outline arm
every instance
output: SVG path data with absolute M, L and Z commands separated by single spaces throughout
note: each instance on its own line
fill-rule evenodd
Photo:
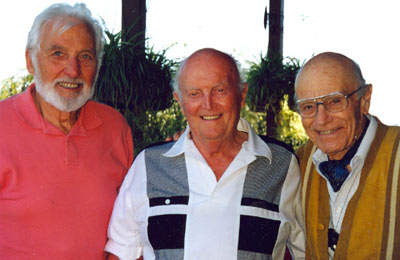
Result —
M 185 131 L 185 129 L 181 130 L 180 130 L 174 133 L 173 136 L 169 136 L 164 140 L 167 141 L 177 141 L 180 137 Z
M 293 155 L 291 161 L 288 171 L 287 176 L 282 187 L 280 206 L 280 212 L 282 221 L 281 225 L 280 234 L 282 240 L 287 241 L 288 248 L 293 258 L 297 260 L 301 259 L 305 259 L 305 242 L 304 223 L 302 215 L 300 191 L 300 172 L 297 160 Z M 282 255 L 275 259 L 283 259 Z
M 142 254 L 142 244 L 140 239 L 141 227 L 137 222 L 138 216 L 139 205 L 143 206 L 146 199 L 146 178 L 144 158 L 144 151 L 137 156 L 137 157 L 129 171 L 121 187 L 120 192 L 116 200 L 108 229 L 108 235 L 109 239 L 104 250 L 111 253 L 109 259 L 138 259 Z

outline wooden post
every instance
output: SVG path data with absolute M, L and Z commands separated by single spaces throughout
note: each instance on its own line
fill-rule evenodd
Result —
M 283 30 L 284 8 L 284 0 L 269 0 L 269 13 L 268 17 L 269 27 L 269 37 L 267 57 L 271 58 L 279 54 L 282 58 L 283 48 Z
M 122 29 L 125 30 L 130 27 L 134 22 L 135 24 L 130 31 L 123 40 L 128 40 L 135 36 L 135 43 L 137 51 L 144 52 L 145 48 L 145 41 L 146 19 L 146 0 L 122 0 Z
M 269 36 L 267 56 L 268 60 L 282 61 L 283 49 L 283 29 L 284 7 L 284 0 L 269 0 L 269 12 L 263 21 L 268 22 L 269 28 Z M 273 100 L 267 110 L 267 114 L 266 118 L 267 124 L 267 135 L 272 137 L 277 138 L 278 132 L 278 127 L 276 119 L 281 109 L 279 100 Z M 277 63 L 276 67 L 277 66 L 282 66 L 282 64 Z M 266 24 L 263 25 L 266 26 Z

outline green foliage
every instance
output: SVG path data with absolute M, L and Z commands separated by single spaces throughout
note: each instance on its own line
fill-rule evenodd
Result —
M 0 96 L 0 100 L 2 100 L 9 97 L 19 93 L 25 90 L 33 81 L 33 76 L 31 75 L 27 75 L 24 70 L 15 75 L 10 77 L 6 79 L 1 82 Z
M 266 112 L 257 112 L 251 111 L 249 106 L 247 104 L 242 108 L 241 113 L 241 117 L 245 118 L 256 132 L 257 133 L 261 135 L 265 135 L 267 134 L 266 129 L 267 131 L 266 122 Z
M 281 100 L 284 100 L 285 94 L 289 96 L 288 102 L 289 108 L 294 109 L 294 101 L 292 98 L 294 95 L 294 84 L 297 71 L 299 70 L 301 66 L 299 60 L 295 58 L 291 58 L 287 57 L 282 60 L 279 55 L 276 56 L 270 59 L 260 54 L 260 62 L 253 62 L 250 64 L 250 68 L 247 75 L 247 81 L 249 85 L 249 89 L 247 95 L 247 103 L 252 111 L 267 111 L 269 107 L 273 107 L 279 111 L 280 109 L 279 104 Z
M 252 111 L 259 112 L 264 121 L 262 124 L 266 128 L 264 133 L 281 140 L 291 145 L 296 148 L 305 142 L 306 136 L 301 125 L 301 120 L 298 114 L 294 110 L 294 84 L 296 75 L 301 66 L 298 59 L 288 57 L 283 59 L 279 55 L 269 58 L 260 54 L 260 61 L 251 63 L 247 76 L 247 81 L 249 85 L 249 89 L 247 95 L 247 104 Z
M 106 103 L 118 109 L 123 113 L 126 109 L 143 111 L 152 110 L 160 110 L 168 108 L 172 103 L 172 95 L 170 85 L 172 77 L 172 69 L 176 62 L 166 59 L 165 52 L 155 53 L 152 48 L 148 48 L 143 52 L 137 51 L 134 36 L 128 41 L 122 41 L 123 35 L 122 31 L 116 34 L 106 31 L 106 35 L 108 40 L 104 47 L 104 55 L 96 86 L 95 99 Z
M 145 146 L 155 142 L 162 141 L 171 136 L 178 131 L 185 129 L 187 123 L 185 117 L 181 111 L 178 103 L 174 100 L 171 106 L 165 110 L 157 111 L 146 111 L 146 120 L 142 122 L 143 124 L 143 132 L 144 134 L 143 139 L 145 144 L 143 145 Z
M 279 121 L 278 130 L 278 134 L 277 139 L 281 140 L 290 145 L 296 150 L 303 144 L 308 140 L 308 138 L 302 126 L 301 119 L 299 114 L 289 109 L 287 99 L 287 95 L 286 98 L 281 102 L 282 108 L 278 116 Z M 257 112 L 251 111 L 249 106 L 247 105 L 241 110 L 241 116 L 245 118 L 256 132 L 261 135 L 267 135 L 267 126 L 266 122 L 267 112 Z
M 306 134 L 301 122 L 301 116 L 296 112 L 295 112 L 289 108 L 289 104 L 288 100 L 290 95 L 285 95 L 283 100 L 281 100 L 281 110 L 279 115 L 279 119 L 278 130 L 279 135 L 277 138 L 292 146 L 296 150 L 308 140 L 308 136 Z
M 134 35 L 130 40 L 124 41 L 126 32 L 122 31 L 116 34 L 106 31 L 107 41 L 104 47 L 104 55 L 97 82 L 94 99 L 110 105 L 120 111 L 126 118 L 132 128 L 136 152 L 140 150 L 153 141 L 158 141 L 161 137 L 162 133 L 159 127 L 162 122 L 158 122 L 157 111 L 168 109 L 172 104 L 172 93 L 170 84 L 176 63 L 166 58 L 165 51 L 156 54 L 151 47 L 141 51 L 137 47 L 138 44 Z

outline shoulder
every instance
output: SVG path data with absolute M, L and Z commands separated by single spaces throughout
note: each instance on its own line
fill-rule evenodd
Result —
M 304 177 L 304 175 L 308 166 L 309 160 L 312 158 L 314 146 L 315 146 L 313 142 L 310 141 L 312 140 L 308 140 L 307 142 L 298 149 L 296 154 L 299 162 L 300 170 L 302 174 L 302 177 Z M 313 166 L 314 164 L 312 163 L 311 165 Z
M 115 109 L 105 104 L 101 103 L 91 100 L 89 100 L 86 106 L 89 111 L 88 113 L 92 116 L 94 115 L 91 113 L 95 113 L 101 120 L 104 124 L 112 129 L 126 129 L 130 128 L 124 116 L 119 112 Z
M 161 142 L 157 142 L 150 144 L 143 149 L 147 152 L 145 153 L 151 155 L 149 154 L 162 153 L 166 152 L 177 142 L 173 141 L 159 141 Z
M 15 100 L 16 100 L 21 98 L 21 93 L 16 95 L 15 95 L 0 101 L 0 121 L 6 123 L 5 119 L 10 120 L 10 117 L 14 117 L 16 112 Z
M 9 109 L 14 106 L 12 104 L 14 103 L 15 99 L 18 99 L 20 97 L 21 93 L 20 93 L 2 100 L 0 100 L 0 108 L 1 110 L 5 109 Z
M 390 128 L 392 132 L 393 131 L 397 133 L 400 133 L 400 127 L 398 126 L 388 126 L 389 130 Z
M 104 118 L 111 118 L 124 119 L 123 115 L 115 109 L 110 106 L 96 101 L 90 100 L 88 101 L 88 105 L 93 107 L 100 116 Z
M 292 147 L 284 142 L 268 136 L 260 135 L 258 136 L 267 144 L 272 148 L 273 148 L 286 151 L 291 153 L 294 154 L 294 152 L 293 147 Z
M 393 126 L 384 124 L 376 117 L 374 117 L 377 122 L 376 132 L 374 138 L 375 142 L 377 140 L 381 140 L 378 142 L 385 142 L 389 141 L 391 143 L 395 140 L 393 139 L 398 139 L 400 135 L 400 127 L 398 126 Z
M 314 146 L 314 143 L 310 140 L 309 140 L 297 150 L 296 154 L 300 161 L 305 159 L 309 157 Z

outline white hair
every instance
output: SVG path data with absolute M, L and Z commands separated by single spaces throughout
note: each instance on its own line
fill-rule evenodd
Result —
M 41 39 L 43 28 L 50 23 L 53 23 L 52 30 L 62 33 L 74 26 L 77 25 L 76 21 L 66 18 L 74 18 L 80 21 L 86 25 L 91 33 L 94 39 L 97 63 L 97 69 L 96 78 L 100 67 L 103 53 L 104 37 L 103 29 L 98 20 L 94 18 L 89 10 L 84 3 L 77 3 L 73 6 L 63 3 L 58 3 L 52 5 L 44 10 L 35 18 L 27 39 L 26 50 L 31 50 L 31 59 L 35 62 L 37 58 L 37 53 L 40 49 Z

